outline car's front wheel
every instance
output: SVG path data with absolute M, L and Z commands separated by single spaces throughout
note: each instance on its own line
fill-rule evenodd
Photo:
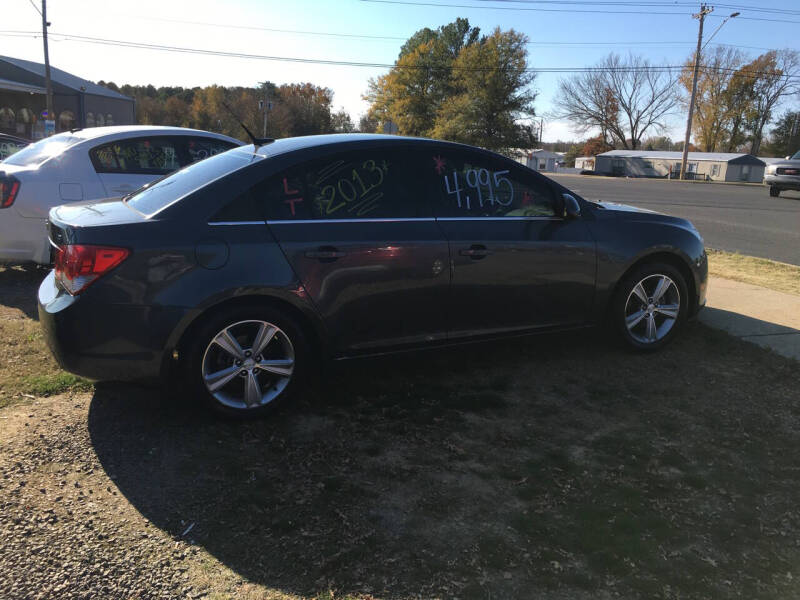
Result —
M 770 186 L 769 191 L 770 198 L 771 197 L 778 197 L 780 193 L 780 189 L 774 186 Z
M 186 375 L 193 390 L 211 408 L 219 413 L 238 418 L 255 418 L 270 412 L 294 394 L 304 376 L 307 365 L 308 349 L 302 329 L 289 317 L 271 308 L 241 307 L 212 316 L 200 327 L 193 339 L 186 365 Z
M 688 295 L 686 282 L 680 272 L 669 264 L 653 263 L 640 266 L 632 272 L 620 283 L 612 304 L 612 317 L 613 325 L 627 345 L 638 350 L 657 350 L 667 344 L 674 336 L 686 318 L 688 307 Z

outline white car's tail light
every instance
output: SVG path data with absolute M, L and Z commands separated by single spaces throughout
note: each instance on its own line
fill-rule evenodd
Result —
M 55 278 L 70 295 L 77 295 L 87 288 L 90 284 L 117 266 L 129 256 L 130 251 L 124 248 L 88 245 L 65 245 L 58 248 L 55 258 Z
M 14 178 L 0 175 L 0 209 L 4 208 L 8 208 L 12 206 L 18 194 L 20 187 L 20 182 Z

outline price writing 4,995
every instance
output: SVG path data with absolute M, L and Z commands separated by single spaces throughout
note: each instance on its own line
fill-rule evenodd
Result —
M 504 170 L 491 172 L 486 168 L 465 170 L 462 174 L 467 188 L 462 188 L 459 179 L 459 171 L 453 170 L 451 186 L 450 175 L 445 174 L 443 178 L 447 194 L 456 196 L 457 207 L 469 210 L 473 207 L 473 200 L 467 192 L 475 191 L 473 198 L 477 197 L 477 205 L 482 208 L 488 203 L 491 207 L 497 204 L 503 206 L 509 206 L 513 203 L 514 195 L 514 189 L 512 183 L 505 175 L 509 173 L 509 170 Z

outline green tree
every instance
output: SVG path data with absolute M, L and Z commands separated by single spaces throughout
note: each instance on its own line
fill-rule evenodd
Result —
M 524 125 L 524 120 L 534 117 L 535 92 L 531 87 L 536 75 L 527 68 L 527 36 L 512 30 L 502 32 L 498 27 L 491 35 L 462 49 L 453 66 L 452 80 L 453 94 L 438 110 L 432 137 L 454 140 L 509 154 L 534 147 L 536 139 L 530 126 Z
M 565 161 L 566 167 L 573 168 L 575 165 L 575 159 L 580 156 L 583 148 L 581 144 L 572 144 L 568 149 L 565 155 Z
M 338 133 L 351 133 L 355 131 L 355 126 L 349 114 L 343 109 L 341 109 L 331 115 L 331 121 L 332 131 Z
M 380 124 L 390 121 L 396 125 L 401 134 L 443 138 L 474 144 L 501 151 L 512 151 L 533 147 L 535 139 L 531 129 L 522 123 L 534 115 L 533 105 L 536 95 L 530 86 L 536 76 L 527 66 L 526 37 L 512 30 L 503 32 L 497 29 L 489 37 L 481 37 L 479 29 L 471 27 L 467 19 L 458 19 L 435 30 L 426 28 L 415 33 L 402 47 L 399 58 L 390 72 L 370 82 L 365 98 L 370 104 L 367 120 Z
M 800 149 L 800 111 L 786 111 L 778 120 L 775 126 L 771 131 L 769 143 L 763 146 L 764 150 L 762 153 L 776 157 L 783 157 L 792 155 Z

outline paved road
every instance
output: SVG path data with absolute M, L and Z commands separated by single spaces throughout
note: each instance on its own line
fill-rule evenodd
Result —
M 587 199 L 618 202 L 690 219 L 700 231 L 708 247 L 762 257 L 800 265 L 800 192 L 783 192 L 779 198 L 770 198 L 766 187 L 716 184 L 699 184 L 660 180 L 611 178 L 588 176 L 555 175 L 551 177 Z

